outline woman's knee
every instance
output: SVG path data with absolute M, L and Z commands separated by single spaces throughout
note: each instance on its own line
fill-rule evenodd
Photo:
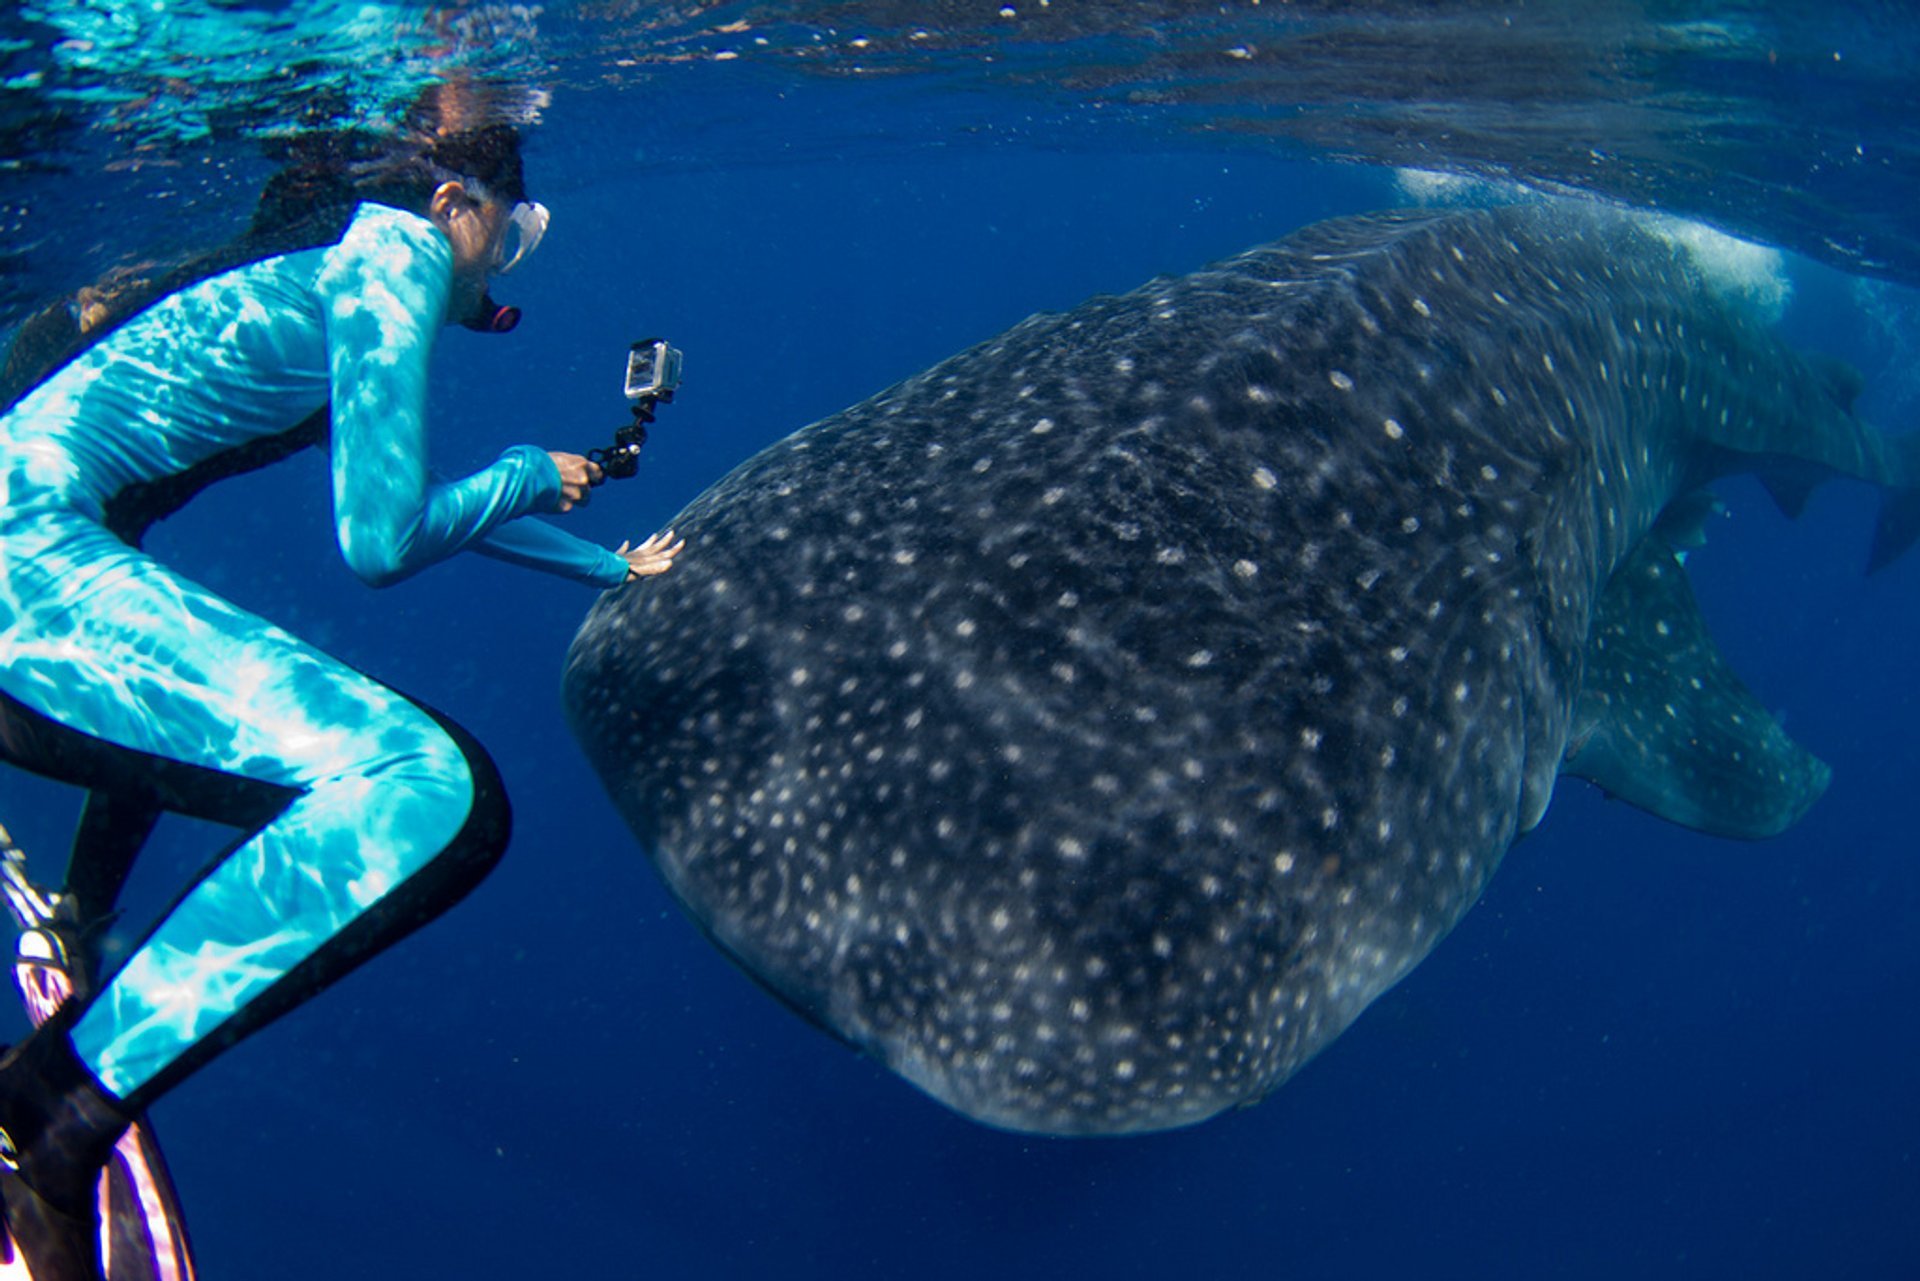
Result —
M 509 841 L 512 824 L 511 808 L 497 766 L 485 748 L 461 726 L 436 711 L 416 704 L 436 727 L 446 744 L 440 767 L 449 782 L 462 782 L 468 798 L 464 813 L 440 849 L 423 868 L 450 898 L 463 897 L 497 865 Z
M 313 860 L 314 886 L 334 885 L 355 914 L 391 897 L 405 901 L 409 918 L 435 914 L 475 886 L 499 862 L 511 830 L 511 814 L 497 767 L 482 746 L 457 724 L 423 706 L 398 700 L 380 736 L 367 738 L 365 750 L 345 756 L 329 775 L 319 779 L 268 829 L 280 838 L 275 844 L 297 861 Z

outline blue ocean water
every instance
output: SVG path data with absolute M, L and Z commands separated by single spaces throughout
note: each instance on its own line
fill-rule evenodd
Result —
M 759 1277 L 1902 1277 L 1920 1275 L 1920 1110 L 1912 1086 L 1920 964 L 1915 792 L 1920 556 L 1863 577 L 1873 495 L 1835 484 L 1790 523 L 1747 481 L 1724 486 L 1729 511 L 1689 566 L 1714 632 L 1739 673 L 1835 771 L 1831 791 L 1792 833 L 1758 845 L 1719 841 L 1670 827 L 1565 779 L 1545 824 L 1516 847 L 1482 902 L 1442 946 L 1308 1068 L 1257 1108 L 1164 1136 L 1079 1142 L 1000 1134 L 959 1119 L 803 1024 L 720 958 L 670 903 L 573 744 L 558 712 L 559 663 L 592 593 L 469 557 L 377 594 L 352 579 L 333 550 L 322 459 L 310 456 L 208 492 L 148 545 L 199 580 L 461 720 L 495 752 L 516 804 L 516 841 L 500 870 L 456 911 L 190 1080 L 156 1111 L 209 1278 Z M 1389 169 L 1129 120 L 1115 127 L 992 83 L 931 107 L 890 78 L 788 79 L 743 61 L 601 85 L 574 51 L 530 144 L 531 182 L 556 219 L 538 258 L 499 292 L 527 309 L 510 338 L 449 332 L 436 359 L 435 462 L 457 471 L 520 441 L 584 449 L 626 420 L 617 382 L 629 340 L 658 331 L 687 351 L 686 389 L 662 414 L 637 479 L 605 487 L 568 527 L 608 542 L 645 535 L 752 452 L 1030 314 L 1204 264 L 1319 218 L 1407 200 Z M 21 170 L 13 192 L 35 237 L 28 274 L 99 259 L 99 244 L 178 234 L 161 213 L 89 206 L 72 188 L 151 180 L 209 225 L 244 215 L 262 164 L 240 130 L 161 153 L 180 164 L 67 173 L 60 196 Z M 1788 327 L 1866 371 L 1863 413 L 1893 429 L 1913 425 L 1918 317 L 1912 294 L 1796 259 Z M 11 772 L 0 776 L 0 817 L 53 869 L 78 797 Z M 131 929 L 224 842 L 214 828 L 166 826 L 128 896 Z M 1913 238 L 1912 206 L 1866 183 L 1860 205 L 1839 208 L 1833 237 Z M 1678 166 L 1655 185 L 1659 204 L 1697 209 L 1731 179 Z M 28 196 L 80 211 L 58 234 L 32 219 Z M 188 189 L 201 158 L 221 179 Z

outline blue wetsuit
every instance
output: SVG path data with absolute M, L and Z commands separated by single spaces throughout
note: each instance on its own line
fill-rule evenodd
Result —
M 0 755 L 156 812 L 166 809 L 226 820 L 248 834 L 181 899 L 70 1026 L 78 1057 L 114 1095 L 144 1104 L 207 1058 L 453 902 L 492 867 L 505 843 L 509 817 L 496 773 L 477 744 L 443 718 L 177 575 L 115 534 L 114 511 L 143 490 L 231 471 L 221 462 L 270 445 L 330 401 L 330 457 L 337 538 L 348 564 L 370 583 L 386 584 L 468 548 L 607 588 L 623 581 L 628 567 L 618 555 L 521 516 L 555 508 L 560 476 L 544 450 L 521 445 L 466 479 L 440 484 L 426 470 L 427 361 L 451 296 L 452 249 L 431 222 L 389 206 L 362 204 L 338 242 L 238 267 L 171 294 L 125 323 L 37 387 L 0 418 Z

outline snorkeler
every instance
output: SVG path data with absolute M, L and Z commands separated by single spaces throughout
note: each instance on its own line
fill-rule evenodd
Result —
M 0 415 L 0 757 L 89 790 L 69 879 L 78 946 L 108 910 L 158 815 L 170 811 L 235 826 L 244 834 L 178 901 L 95 992 L 77 992 L 0 1061 L 0 1269 L 24 1265 L 35 1280 L 100 1277 L 97 1181 L 129 1121 L 210 1059 L 454 904 L 490 871 L 507 842 L 511 817 L 498 775 L 482 748 L 453 722 L 192 583 L 138 550 L 144 530 L 211 482 L 323 442 L 329 454 L 337 540 L 348 565 L 371 585 L 385 585 L 468 549 L 605 588 L 668 570 L 683 545 L 667 534 L 609 551 L 522 515 L 571 510 L 601 474 L 586 457 L 517 445 L 479 473 L 443 484 L 427 472 L 425 430 L 428 356 L 442 324 L 504 330 L 516 316 L 489 298 L 489 277 L 515 267 L 539 242 L 548 214 L 527 198 L 516 131 L 497 125 L 427 135 L 411 148 L 269 185 L 266 223 L 231 263 L 169 287 L 153 304 L 109 320 L 75 316 L 77 350 Z

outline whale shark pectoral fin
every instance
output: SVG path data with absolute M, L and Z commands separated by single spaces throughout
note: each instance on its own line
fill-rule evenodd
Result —
M 1780 512 L 1789 520 L 1797 520 L 1803 513 L 1815 490 L 1828 478 L 1828 474 L 1811 464 L 1789 459 L 1777 460 L 1757 470 L 1756 475 Z
M 1776 835 L 1795 823 L 1826 789 L 1831 769 L 1787 736 L 1777 721 L 1739 680 L 1711 641 L 1684 572 L 1670 547 L 1658 536 L 1645 539 L 1615 572 L 1598 602 L 1586 656 L 1583 682 L 1563 771 L 1589 780 L 1614 795 L 1667 820 L 1711 834 L 1750 839 Z

